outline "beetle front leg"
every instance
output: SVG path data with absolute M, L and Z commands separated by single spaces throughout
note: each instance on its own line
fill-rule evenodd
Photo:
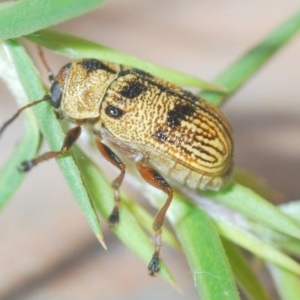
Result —
M 22 162 L 20 166 L 19 165 L 19 170 L 23 172 L 27 172 L 31 170 L 33 167 L 42 162 L 59 156 L 64 154 L 69 151 L 71 147 L 72 147 L 79 137 L 81 133 L 81 128 L 82 127 L 78 126 L 69 130 L 66 135 L 62 146 L 60 150 L 58 151 L 50 151 L 42 154 L 38 156 L 33 159 Z
M 155 250 L 151 260 L 148 266 L 149 273 L 153 276 L 160 270 L 159 257 L 161 247 L 161 243 L 162 227 L 166 213 L 169 207 L 173 197 L 173 190 L 171 186 L 167 182 L 159 173 L 150 167 L 146 165 L 141 162 L 137 162 L 137 168 L 142 177 L 150 184 L 166 193 L 168 195 L 167 199 L 165 203 L 158 212 L 154 220 L 153 224 L 153 228 L 155 232 Z
M 120 174 L 119 175 L 112 183 L 112 187 L 114 191 L 114 198 L 115 204 L 113 210 L 108 219 L 110 226 L 111 227 L 112 227 L 119 222 L 119 215 L 120 195 L 119 188 L 122 183 L 123 180 L 125 175 L 125 166 L 124 164 L 114 152 L 107 146 L 100 141 L 101 140 L 96 139 L 96 144 L 103 157 L 108 161 L 115 166 L 120 170 Z

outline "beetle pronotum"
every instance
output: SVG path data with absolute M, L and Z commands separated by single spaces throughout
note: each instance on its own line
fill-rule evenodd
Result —
M 151 276 L 159 271 L 161 228 L 167 211 L 173 196 L 173 189 L 164 177 L 194 189 L 209 190 L 218 190 L 224 186 L 230 177 L 232 169 L 233 142 L 231 126 L 225 116 L 217 109 L 192 93 L 138 69 L 90 58 L 76 60 L 63 66 L 56 77 L 54 76 L 40 51 L 40 56 L 49 73 L 49 79 L 51 84 L 50 93 L 39 100 L 33 102 L 19 109 L 14 116 L 4 123 L 0 130 L 0 134 L 23 110 L 44 101 L 48 101 L 61 118 L 65 118 L 78 125 L 67 132 L 62 146 L 60 150 L 47 152 L 37 157 L 22 163 L 20 167 L 21 171 L 27 172 L 34 166 L 41 162 L 68 152 L 81 134 L 81 126 L 87 123 L 92 124 L 94 131 L 96 145 L 103 157 L 121 171 L 112 184 L 114 195 L 115 204 L 109 219 L 111 227 L 119 222 L 119 206 L 120 202 L 119 189 L 127 168 L 120 158 L 125 156 L 130 158 L 134 162 L 139 173 L 142 177 L 147 182 L 167 194 L 167 200 L 155 217 L 153 224 L 155 235 L 155 249 L 148 267 Z

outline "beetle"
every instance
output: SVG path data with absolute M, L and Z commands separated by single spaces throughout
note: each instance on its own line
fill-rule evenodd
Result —
M 119 213 L 120 199 L 119 190 L 126 172 L 126 167 L 121 158 L 129 158 L 135 165 L 139 173 L 144 180 L 167 195 L 166 201 L 154 218 L 153 229 L 155 233 L 154 246 L 155 250 L 148 266 L 149 274 L 154 276 L 160 269 L 161 230 L 165 216 L 173 196 L 173 189 L 168 181 L 183 184 L 193 189 L 208 190 L 218 190 L 228 183 L 233 167 L 233 138 L 232 129 L 229 122 L 222 112 L 204 100 L 188 91 L 139 69 L 91 58 L 78 59 L 63 66 L 55 77 L 51 71 L 40 49 L 40 56 L 47 70 L 51 85 L 49 94 L 40 99 L 20 108 L 0 129 L 0 134 L 25 109 L 45 101 L 49 102 L 60 118 L 64 118 L 77 125 L 67 132 L 60 150 L 56 151 L 50 151 L 22 163 L 19 168 L 22 172 L 27 172 L 40 162 L 59 156 L 69 151 L 81 134 L 81 127 L 88 123 L 92 125 L 96 146 L 104 158 L 119 170 L 119 174 L 111 184 L 114 191 L 114 207 L 108 219 L 110 225 L 114 227 L 119 221 Z

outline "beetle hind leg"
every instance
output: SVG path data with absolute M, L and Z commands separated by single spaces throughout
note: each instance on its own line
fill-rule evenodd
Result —
M 68 152 L 77 140 L 79 137 L 81 133 L 81 128 L 82 127 L 78 126 L 71 129 L 67 132 L 63 142 L 63 144 L 60 150 L 58 151 L 52 151 L 46 152 L 30 160 L 23 161 L 18 168 L 20 172 L 26 172 L 30 171 L 33 167 L 40 163 L 50 159 L 55 158 L 64 154 Z
M 96 139 L 96 144 L 100 152 L 105 159 L 115 166 L 120 170 L 120 173 L 118 177 L 112 182 L 112 186 L 114 193 L 114 200 L 115 202 L 113 210 L 108 219 L 110 227 L 112 227 L 117 224 L 119 223 L 119 216 L 120 196 L 119 187 L 121 185 L 125 175 L 125 166 L 124 164 L 114 152 L 107 146 L 100 141 L 101 140 Z
M 171 203 L 173 196 L 173 190 L 171 186 L 167 182 L 157 171 L 139 161 L 136 165 L 137 165 L 138 170 L 141 175 L 148 183 L 164 192 L 168 195 L 167 200 L 158 212 L 154 220 L 153 224 L 153 228 L 155 232 L 155 238 L 154 242 L 155 246 L 155 250 L 148 266 L 149 274 L 153 276 L 160 270 L 160 262 L 159 264 L 160 257 L 161 243 L 162 227 L 166 213 Z

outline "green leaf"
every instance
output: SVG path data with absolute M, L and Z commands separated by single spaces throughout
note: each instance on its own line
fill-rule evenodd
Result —
M 299 300 L 300 298 L 300 278 L 294 274 L 284 269 L 272 264 L 268 264 L 268 269 L 269 269 L 273 279 L 275 283 L 275 286 L 280 296 L 280 300 Z
M 299 224 L 300 224 L 300 200 L 294 200 L 296 201 L 291 201 L 287 203 L 285 203 L 279 206 L 280 210 L 281 210 L 286 214 L 290 216 Z
M 282 212 L 277 208 L 257 194 L 251 190 L 237 183 L 233 183 L 227 188 L 217 193 L 213 192 L 207 192 L 205 193 L 208 197 L 221 204 L 227 206 L 231 208 L 235 211 L 238 211 L 252 220 L 261 224 L 263 224 L 284 234 L 288 236 L 294 237 L 300 240 L 300 227 L 298 223 L 294 220 Z
M 236 279 L 239 285 L 245 294 L 250 299 L 255 300 L 259 299 L 260 300 L 270 300 L 267 293 L 258 277 L 254 272 L 251 267 L 247 261 L 234 244 L 223 238 L 223 244 L 228 258 Z
M 85 183 L 82 178 L 76 162 L 79 157 L 72 154 L 77 150 L 74 149 L 67 155 L 58 159 L 58 163 L 72 191 L 88 221 L 93 231 L 101 243 L 105 247 L 98 219 L 91 202 L 90 197 L 85 187 Z M 35 100 L 41 98 L 44 94 L 44 90 L 35 68 L 23 47 L 16 41 L 11 40 L 5 41 L 6 48 L 9 53 L 17 71 L 20 81 L 29 98 Z M 51 149 L 56 150 L 61 148 L 63 139 L 65 135 L 55 115 L 53 110 L 48 103 L 42 103 L 32 109 L 38 125 L 44 135 Z M 8 180 L 14 180 L 13 177 L 14 172 Z M 22 159 L 28 159 L 33 157 L 26 156 Z
M 294 260 L 274 247 L 261 240 L 249 232 L 231 224 L 226 221 L 221 220 L 217 220 L 216 223 L 218 227 L 218 230 L 222 236 L 238 245 L 243 247 L 252 253 L 266 260 L 274 263 L 296 274 L 300 275 L 300 265 Z
M 261 42 L 250 50 L 226 70 L 219 75 L 214 81 L 218 85 L 222 86 L 228 90 L 227 95 L 210 91 L 205 91 L 201 93 L 201 97 L 202 97 L 214 105 L 219 106 L 223 102 L 240 87 L 251 77 L 282 47 L 300 30 L 300 10 L 296 14 L 283 23 Z
M 295 238 L 287 237 L 286 235 L 278 233 L 279 232 L 273 232 L 267 231 L 269 232 L 265 233 L 272 240 L 274 244 L 278 245 L 281 249 L 285 249 L 287 252 L 296 256 L 300 257 L 300 240 Z M 282 211 L 293 219 L 299 224 L 300 224 L 300 202 L 298 199 L 297 201 L 293 201 L 280 205 L 279 208 Z
M 275 202 L 275 201 L 278 197 L 278 192 L 270 188 L 261 177 L 257 174 L 251 173 L 251 172 L 235 168 L 233 176 L 234 181 L 252 190 L 257 194 L 258 194 L 264 198 L 270 200 L 271 202 Z
M 34 157 L 39 148 L 41 138 L 39 128 L 36 123 L 33 113 L 29 110 L 24 113 L 25 115 L 27 125 L 25 134 L 15 150 L 0 170 L 0 210 L 5 205 L 15 192 L 25 177 L 24 173 L 18 171 L 18 167 L 25 157 Z M 29 95 L 26 95 L 23 87 L 19 82 L 19 78 L 15 68 L 15 65 L 8 53 L 4 50 L 7 48 L 5 44 L 1 44 L 0 53 L 0 75 L 1 77 L 18 100 L 19 105 L 27 104 Z M 1 145 L 1 138 L 0 143 Z
M 6 39 L 19 37 L 54 25 L 76 17 L 96 8 L 99 5 L 105 2 L 104 0 L 29 0 L 18 0 L 20 1 L 15 1 L 9 5 L 0 5 L 0 39 L 4 40 Z
M 177 234 L 191 269 L 198 292 L 202 299 L 216 300 L 223 299 L 231 299 L 229 300 L 239 299 L 239 297 L 232 272 L 216 229 L 210 217 L 193 204 L 177 194 L 176 194 L 170 207 L 168 213 L 168 217 Z
M 168 69 L 148 62 L 120 51 L 115 50 L 103 45 L 92 42 L 72 35 L 51 30 L 45 30 L 31 34 L 25 37 L 29 40 L 45 47 L 53 50 L 58 53 L 73 59 L 84 58 L 82 57 L 93 58 L 114 62 L 119 64 L 123 64 L 145 70 L 154 75 L 168 80 L 178 85 L 185 86 L 196 86 L 211 90 L 224 91 L 221 87 L 184 73 Z

